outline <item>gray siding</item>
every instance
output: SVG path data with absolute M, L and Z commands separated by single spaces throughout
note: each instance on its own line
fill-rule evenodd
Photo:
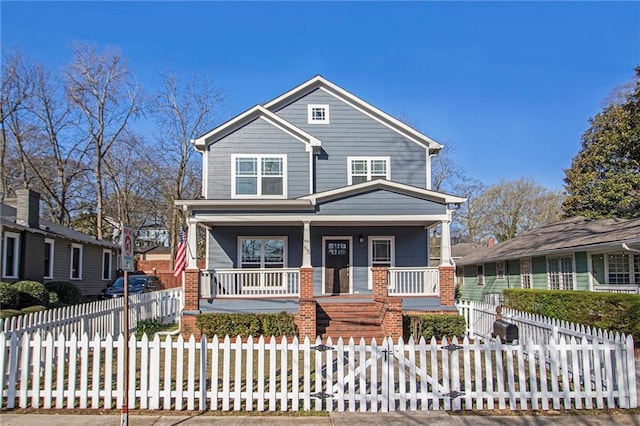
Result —
M 323 153 L 316 161 L 316 193 L 340 187 L 346 186 L 348 181 L 347 156 L 389 156 L 391 160 L 390 168 L 391 180 L 426 189 L 426 148 L 408 140 L 389 128 L 322 90 L 317 90 L 275 112 L 280 116 L 318 138 L 322 143 Z M 330 124 L 308 124 L 307 119 L 307 104 L 329 104 Z
M 322 215 L 355 215 L 359 214 L 378 215 L 389 215 L 408 214 L 412 215 L 445 214 L 445 206 L 435 202 L 421 199 L 385 190 L 378 190 L 352 197 L 332 201 L 321 204 L 318 208 L 318 213 Z
M 262 119 L 257 119 L 210 146 L 208 166 L 207 199 L 230 199 L 232 192 L 232 171 L 231 154 L 287 154 L 287 172 L 288 198 L 295 198 L 309 194 L 309 159 L 310 153 L 305 151 L 306 144 L 270 124 Z

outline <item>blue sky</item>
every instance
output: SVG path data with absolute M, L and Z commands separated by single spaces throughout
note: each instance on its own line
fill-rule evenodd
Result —
M 207 73 L 227 96 L 218 116 L 219 123 L 259 103 L 266 102 L 318 73 L 386 112 L 407 118 L 416 128 L 444 144 L 455 145 L 454 159 L 466 170 L 467 175 L 490 185 L 502 178 L 513 179 L 528 175 L 551 189 L 562 189 L 564 172 L 579 149 L 581 134 L 589 127 L 588 118 L 600 111 L 610 90 L 631 80 L 634 67 L 640 64 L 640 2 L 215 2 L 4 2 L 0 3 L 2 48 L 17 46 L 52 69 L 70 61 L 69 43 L 79 41 L 120 48 L 141 84 L 151 91 L 159 82 L 158 71 L 168 64 L 180 74 Z

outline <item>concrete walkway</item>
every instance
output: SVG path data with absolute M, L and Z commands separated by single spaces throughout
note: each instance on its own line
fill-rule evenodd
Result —
M 454 426 L 481 426 L 506 425 L 539 426 L 598 426 L 621 425 L 640 426 L 640 414 L 584 415 L 500 416 L 450 415 L 443 411 L 427 412 L 368 413 L 332 413 L 325 417 L 277 416 L 223 416 L 201 415 L 194 416 L 164 415 L 129 415 L 129 424 L 133 426 L 174 426 L 215 424 L 216 425 L 338 425 L 353 426 L 359 424 L 393 426 L 407 425 Z M 33 425 L 62 426 L 98 425 L 115 426 L 120 425 L 120 415 L 33 414 L 0 414 L 0 423 L 4 426 L 29 426 Z

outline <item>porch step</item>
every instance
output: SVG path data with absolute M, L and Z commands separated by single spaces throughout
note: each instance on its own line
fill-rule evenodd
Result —
M 324 302 L 318 304 L 316 319 L 317 335 L 322 337 L 324 341 L 330 336 L 334 342 L 340 337 L 348 341 L 352 336 L 358 344 L 361 338 L 365 338 L 368 344 L 374 336 L 378 342 L 383 338 L 381 323 L 381 314 L 379 306 L 372 302 L 346 302 L 342 301 L 337 303 L 330 303 Z

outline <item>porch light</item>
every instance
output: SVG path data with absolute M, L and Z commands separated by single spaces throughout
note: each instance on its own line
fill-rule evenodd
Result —
M 362 234 L 360 234 L 359 237 L 359 242 L 362 243 L 364 242 L 364 238 Z

